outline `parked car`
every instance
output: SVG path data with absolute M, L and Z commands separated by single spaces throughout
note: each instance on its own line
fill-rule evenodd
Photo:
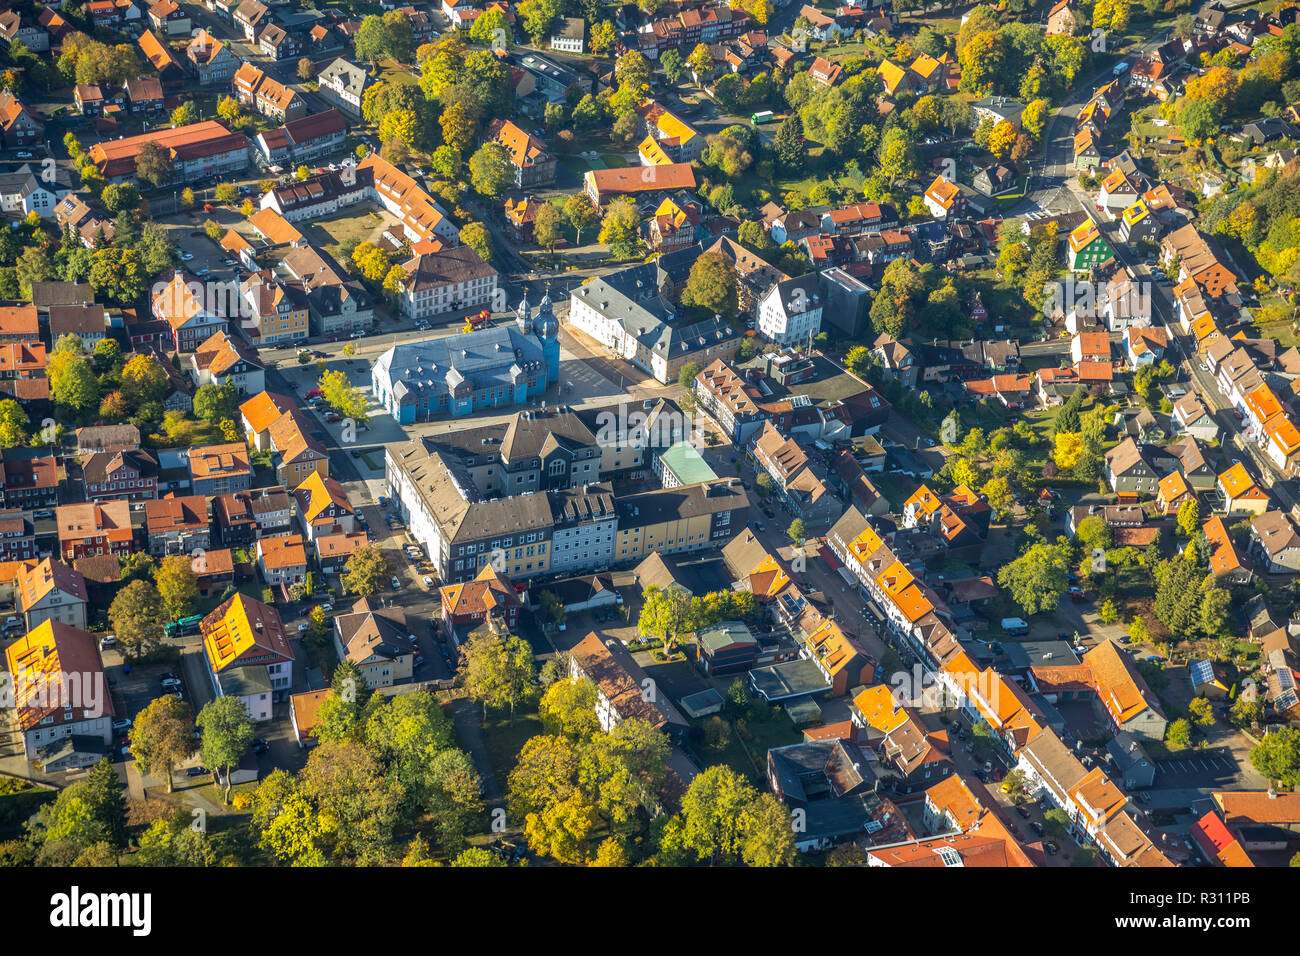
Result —
M 112 723 L 112 729 L 116 732 L 123 732 L 129 730 L 133 725 L 133 721 L 130 717 L 115 718 Z
M 325 422 L 332 424 L 341 421 L 341 416 L 335 412 L 328 412 L 324 418 Z
M 267 752 L 269 749 L 269 744 L 267 740 L 259 737 L 254 739 L 252 742 L 252 751 L 256 754 L 261 754 Z
M 99 645 L 101 650 L 117 646 L 118 640 L 114 634 L 105 634 L 100 639 Z
M 422 580 L 423 585 L 428 589 L 432 590 L 434 586 L 434 582 L 432 578 L 428 576 L 424 576 Z
M 329 614 L 333 612 L 333 608 L 332 604 L 327 602 L 320 605 L 320 608 L 324 614 Z
M 201 766 L 193 766 L 186 769 L 186 773 L 187 777 L 198 777 L 208 774 L 209 772 L 206 767 Z
M 401 584 L 400 580 L 397 576 L 393 576 L 391 580 L 391 585 L 394 590 L 398 590 L 401 588 Z

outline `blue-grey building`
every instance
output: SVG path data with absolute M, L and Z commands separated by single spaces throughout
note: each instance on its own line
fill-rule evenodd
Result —
M 394 346 L 380 357 L 372 369 L 372 394 L 401 424 L 427 420 L 441 414 L 468 415 L 479 409 L 522 404 L 529 398 L 544 393 L 549 384 L 559 378 L 559 328 L 548 295 L 540 302 L 535 316 L 526 298 L 518 305 L 514 325 L 502 325 L 467 333 Z

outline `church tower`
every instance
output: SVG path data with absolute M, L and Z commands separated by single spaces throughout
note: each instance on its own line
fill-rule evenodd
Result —
M 537 317 L 534 323 L 534 329 L 541 343 L 547 366 L 549 381 L 554 382 L 559 381 L 559 358 L 560 354 L 559 335 L 559 324 L 554 314 L 548 288 L 539 305 Z

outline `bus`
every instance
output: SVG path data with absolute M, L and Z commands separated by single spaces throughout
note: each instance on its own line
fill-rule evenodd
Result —
M 756 112 L 751 116 L 751 121 L 753 125 L 760 125 L 765 123 L 772 122 L 775 118 L 774 113 L 769 110 Z

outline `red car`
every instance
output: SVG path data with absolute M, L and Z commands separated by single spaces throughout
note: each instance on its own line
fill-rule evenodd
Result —
M 303 394 L 306 399 L 311 399 L 323 395 L 323 391 L 319 388 L 315 388 Z

